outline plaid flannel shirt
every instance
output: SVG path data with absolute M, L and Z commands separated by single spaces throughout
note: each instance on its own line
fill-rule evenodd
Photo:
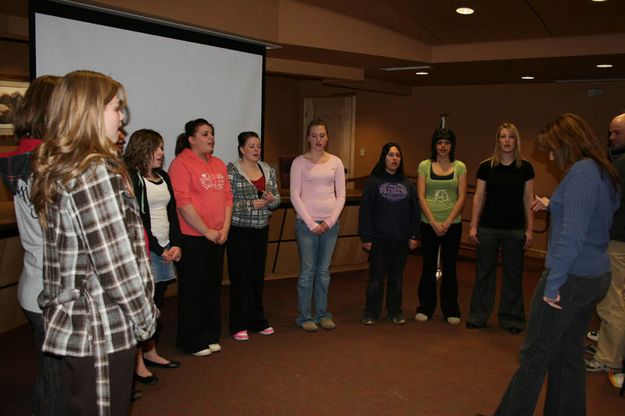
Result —
M 128 184 L 121 176 L 110 173 L 104 162 L 93 165 L 61 189 L 55 204 L 47 208 L 48 227 L 44 231 L 44 289 L 39 298 L 46 330 L 43 351 L 58 355 L 80 357 L 93 356 L 96 373 L 96 395 L 99 415 L 110 414 L 110 396 L 107 354 L 134 348 L 138 341 L 148 339 L 154 333 L 158 312 L 153 301 L 154 284 L 144 239 L 143 229 L 135 198 L 129 191 Z
M 259 161 L 258 164 L 265 177 L 266 185 L 266 190 L 270 192 L 275 196 L 275 200 L 267 206 L 257 209 L 253 205 L 254 200 L 258 199 L 258 193 L 257 189 L 245 175 L 238 162 L 228 163 L 228 175 L 231 185 L 234 200 L 233 204 L 232 219 L 232 226 L 261 229 L 268 225 L 268 219 L 271 214 L 270 210 L 275 209 L 280 203 L 280 197 L 277 185 L 275 170 L 265 162 Z

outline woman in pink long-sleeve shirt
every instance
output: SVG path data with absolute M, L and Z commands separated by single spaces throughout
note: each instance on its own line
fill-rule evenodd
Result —
M 227 240 L 232 214 L 233 198 L 225 164 L 218 158 L 212 155 L 215 143 L 213 126 L 204 119 L 199 119 L 187 122 L 184 133 L 179 136 L 177 147 L 178 154 L 171 164 L 169 171 L 177 206 L 182 236 L 182 249 L 183 255 L 179 263 L 177 348 L 197 356 L 205 356 L 221 350 L 219 342 L 221 330 L 220 297 L 223 269 L 224 244 Z
M 331 316 L 327 309 L 327 294 L 330 281 L 329 269 L 339 230 L 338 220 L 345 203 L 345 173 L 342 161 L 325 150 L 328 142 L 327 124 L 321 120 L 314 120 L 308 125 L 307 134 L 309 151 L 296 158 L 292 164 L 290 178 L 290 199 L 297 214 L 296 235 L 300 257 L 300 270 L 298 278 L 298 316 L 295 323 L 305 331 L 316 332 L 319 326 L 328 330 L 336 328 Z M 311 307 L 314 292 L 314 315 Z

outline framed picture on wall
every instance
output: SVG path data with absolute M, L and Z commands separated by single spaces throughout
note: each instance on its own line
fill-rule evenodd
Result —
M 0 136 L 13 136 L 13 123 L 15 112 L 22 101 L 29 84 L 28 82 L 16 81 L 0 80 Z

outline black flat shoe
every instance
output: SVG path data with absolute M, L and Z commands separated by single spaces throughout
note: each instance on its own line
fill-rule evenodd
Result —
M 509 333 L 514 335 L 518 334 L 523 331 L 519 328 L 515 327 L 511 327 L 509 328 L 505 328 L 505 330 L 509 332 Z
M 485 327 L 483 326 L 477 325 L 471 322 L 469 322 L 467 321 L 465 325 L 467 329 L 477 329 Z
M 135 381 L 148 385 L 154 385 L 158 383 L 159 379 L 154 375 L 144 377 L 139 375 L 135 373 L 134 377 Z
M 144 357 L 143 358 L 144 362 L 146 366 L 156 367 L 161 368 L 167 369 L 171 369 L 180 367 L 181 363 L 176 361 L 171 361 L 171 359 L 168 363 L 162 364 L 164 363 L 157 363 L 150 360 Z

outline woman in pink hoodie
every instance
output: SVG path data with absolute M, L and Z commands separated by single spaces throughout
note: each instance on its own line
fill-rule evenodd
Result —
M 219 342 L 221 330 L 220 297 L 223 269 L 224 245 L 227 239 L 232 215 L 233 196 L 228 178 L 226 165 L 218 158 L 213 156 L 214 144 L 214 127 L 205 119 L 196 119 L 185 124 L 185 132 L 178 137 L 176 148 L 177 155 L 170 166 L 169 173 L 174 191 L 182 236 L 182 249 L 183 255 L 179 263 L 177 347 L 183 351 L 198 356 L 205 356 L 221 350 Z

